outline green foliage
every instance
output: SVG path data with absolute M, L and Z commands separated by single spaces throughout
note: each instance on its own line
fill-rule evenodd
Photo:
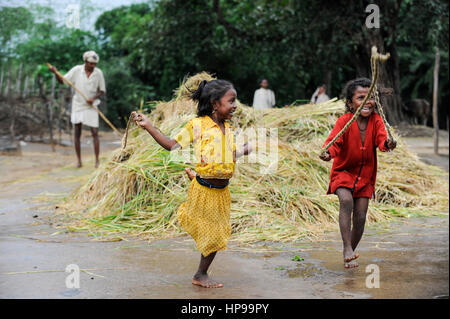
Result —
M 104 39 L 108 38 L 114 50 L 124 56 L 133 74 L 154 87 L 158 96 L 165 99 L 170 97 L 172 87 L 176 87 L 185 75 L 205 70 L 232 81 L 236 86 L 239 97 L 244 103 L 251 104 L 254 92 L 263 76 L 268 78 L 277 98 L 277 106 L 283 106 L 299 99 L 309 99 L 316 87 L 323 83 L 329 84 L 328 92 L 329 96 L 338 96 L 346 81 L 357 76 L 369 76 L 368 49 L 369 38 L 379 33 L 386 49 L 392 50 L 391 54 L 398 54 L 400 68 L 398 73 L 400 78 L 404 98 L 431 96 L 431 85 L 428 76 L 434 62 L 429 60 L 420 69 L 426 68 L 426 73 L 410 71 L 410 65 L 424 56 L 434 55 L 434 46 L 439 45 L 445 51 L 442 55 L 443 80 L 441 98 L 448 99 L 446 80 L 448 73 L 448 45 L 443 39 L 448 36 L 448 3 L 436 0 L 411 0 L 403 2 L 399 8 L 395 1 L 387 0 L 380 3 L 381 17 L 381 30 L 370 30 L 363 27 L 366 19 L 365 2 L 329 1 L 227 1 L 197 0 L 188 2 L 179 0 L 161 0 L 152 7 L 125 7 L 105 13 L 98 21 Z M 220 10 L 215 9 L 218 2 Z M 131 16 L 134 22 L 130 25 Z
M 139 109 L 139 104 L 141 100 L 146 101 L 157 99 L 152 86 L 146 85 L 141 82 L 132 76 L 128 67 L 124 66 L 119 59 L 111 59 L 105 64 L 104 73 L 105 78 L 108 79 L 107 86 L 107 107 L 106 114 L 107 118 L 115 124 L 124 127 L 131 112 Z
M 186 75 L 206 71 L 233 82 L 242 102 L 252 105 L 253 95 L 263 77 L 267 78 L 276 95 L 277 106 L 281 107 L 298 100 L 309 100 L 316 87 L 323 83 L 328 84 L 327 94 L 331 97 L 339 95 L 346 81 L 355 77 L 368 75 L 368 43 L 370 38 L 379 35 L 385 51 L 390 50 L 399 63 L 389 67 L 388 72 L 398 72 L 403 99 L 425 98 L 431 101 L 435 48 L 439 47 L 441 51 L 440 92 L 439 105 L 448 104 L 448 2 L 440 0 L 384 0 L 379 2 L 381 17 L 381 30 L 371 30 L 364 27 L 367 3 L 359 1 L 261 0 L 191 0 L 160 0 L 120 7 L 101 13 L 95 24 L 96 33 L 70 29 L 56 24 L 51 8 L 35 5 L 27 7 L 5 7 L 0 9 L 0 40 L 2 44 L 0 59 L 4 62 L 7 57 L 15 57 L 27 62 L 27 69 L 50 62 L 64 72 L 81 62 L 81 56 L 85 50 L 96 50 L 101 58 L 99 66 L 106 76 L 108 107 L 107 114 L 116 125 L 123 125 L 130 110 L 137 107 L 141 99 L 170 99 L 173 88 L 178 86 Z
M 421 52 L 416 49 L 412 49 L 400 48 L 399 53 L 400 59 L 402 64 L 400 68 L 406 72 L 402 76 L 402 91 L 405 97 L 409 99 L 416 98 L 424 98 L 431 102 L 431 95 L 433 88 L 433 77 L 435 58 L 435 52 Z M 448 97 L 448 86 L 449 82 L 448 63 L 448 52 L 442 51 L 440 53 L 441 57 L 439 83 L 439 91 L 441 92 L 441 96 Z
M 84 52 L 90 50 L 101 51 L 96 42 L 96 37 L 90 33 L 76 29 L 65 29 L 63 33 L 58 30 L 62 27 L 57 27 L 49 23 L 36 25 L 36 36 L 31 37 L 27 42 L 18 45 L 16 51 L 22 59 L 26 60 L 30 64 L 40 64 L 48 62 L 58 67 L 62 72 L 66 72 L 75 65 L 83 64 L 82 56 Z
M 30 11 L 23 7 L 1 7 L 0 10 L 0 60 L 9 55 L 9 53 L 11 46 L 11 41 L 13 37 L 20 33 L 20 31 L 27 30 L 32 25 L 33 21 L 33 17 Z
M 304 258 L 303 257 L 299 257 L 298 255 L 294 256 L 290 259 L 293 261 L 304 261 Z

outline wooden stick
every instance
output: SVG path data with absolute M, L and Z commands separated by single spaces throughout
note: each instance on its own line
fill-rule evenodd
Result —
M 435 61 L 434 71 L 433 76 L 433 102 L 432 109 L 433 125 L 434 131 L 433 136 L 434 144 L 433 142 L 434 150 L 434 154 L 439 156 L 439 134 L 438 111 L 438 88 L 439 90 L 438 83 L 438 79 L 440 63 L 440 57 L 439 48 L 436 48 Z
M 72 82 L 67 79 L 56 70 L 55 69 L 55 73 L 65 82 L 81 95 L 86 101 L 86 103 L 89 99 L 85 94 L 76 87 L 75 86 Z M 102 118 L 115 132 L 118 136 L 122 137 L 122 135 L 118 130 L 105 116 L 94 104 L 88 104 L 90 105 L 95 109 Z M 51 70 L 52 66 L 50 63 L 49 63 L 47 63 L 47 65 Z

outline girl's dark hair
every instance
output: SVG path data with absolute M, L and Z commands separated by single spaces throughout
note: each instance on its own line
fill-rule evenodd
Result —
M 345 109 L 346 113 L 351 112 L 353 111 L 349 105 L 350 104 L 352 100 L 355 91 L 356 91 L 357 87 L 370 87 L 371 83 L 371 80 L 367 78 L 360 78 L 354 79 L 346 83 L 346 84 L 343 91 L 343 98 L 345 98 Z
M 225 95 L 228 90 L 234 89 L 233 85 L 229 82 L 224 80 L 215 80 L 209 81 L 203 80 L 199 85 L 196 91 L 192 93 L 191 97 L 194 101 L 198 101 L 197 116 L 211 115 L 213 110 L 213 102 L 218 101 Z

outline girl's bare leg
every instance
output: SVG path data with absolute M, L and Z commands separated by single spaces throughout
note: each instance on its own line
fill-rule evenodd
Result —
M 351 219 L 353 208 L 353 197 L 351 192 L 349 189 L 340 187 L 336 191 L 340 203 L 339 224 L 341 235 L 343 243 L 344 267 L 349 268 L 357 267 L 359 265 L 352 260 L 358 258 L 354 255 L 354 251 L 352 247 L 351 236 Z
M 213 252 L 215 253 L 212 253 L 206 257 L 205 258 L 202 254 L 198 269 L 192 280 L 193 285 L 198 285 L 202 287 L 209 288 L 220 288 L 224 285 L 213 280 L 207 275 L 207 271 L 214 258 L 217 252 Z
M 363 234 L 365 225 L 366 217 L 367 212 L 369 203 L 369 198 L 362 197 L 364 198 L 355 198 L 354 202 L 353 217 L 353 224 L 351 236 L 351 241 L 352 249 L 355 250 L 361 239 Z

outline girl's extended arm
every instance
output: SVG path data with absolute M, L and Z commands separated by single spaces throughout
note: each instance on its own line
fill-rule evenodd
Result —
M 243 146 L 243 147 L 242 151 L 237 151 L 236 154 L 236 158 L 238 158 L 244 155 L 248 155 L 251 151 L 252 153 L 253 148 L 252 147 L 249 143 L 245 143 Z
M 341 135 L 339 139 L 338 139 L 330 146 L 328 150 L 328 154 L 330 154 L 330 158 L 326 160 L 330 160 L 331 158 L 335 158 L 339 153 L 343 144 L 343 135 Z M 327 145 L 341 130 L 345 125 L 345 124 L 341 116 L 337 121 L 334 127 L 329 136 L 326 140 L 323 146 L 323 147 Z
M 140 113 L 132 112 L 131 116 L 133 116 L 136 124 L 145 129 L 155 140 L 159 144 L 165 149 L 169 151 L 176 149 L 181 146 L 173 139 L 169 138 L 163 134 L 156 128 L 153 126 L 145 115 Z
M 396 142 L 394 141 L 390 141 L 390 139 L 388 143 L 388 136 L 386 131 L 385 126 L 380 116 L 377 116 L 375 120 L 375 125 L 376 135 L 375 142 L 378 147 L 381 151 L 386 152 L 392 150 L 396 148 Z

